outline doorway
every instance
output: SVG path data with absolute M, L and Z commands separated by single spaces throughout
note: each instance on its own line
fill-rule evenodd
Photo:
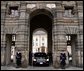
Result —
M 75 34 L 69 34 L 66 36 L 67 40 L 67 48 L 68 58 L 69 66 L 75 65 L 76 63 L 76 54 L 77 42 L 77 35 Z
M 5 53 L 6 59 L 6 65 L 10 65 L 14 63 L 15 61 L 15 34 L 6 34 L 6 55 Z

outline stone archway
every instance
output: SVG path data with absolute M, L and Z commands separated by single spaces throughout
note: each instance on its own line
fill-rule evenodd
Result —
M 48 35 L 48 47 L 49 49 L 48 50 L 51 60 L 52 63 L 52 27 L 53 21 L 53 17 L 51 13 L 52 12 L 47 11 L 49 10 L 43 9 L 37 9 L 31 13 L 30 14 L 30 22 L 29 20 L 30 24 L 30 27 L 29 25 L 30 29 L 30 34 L 29 32 L 30 36 L 30 37 L 29 41 L 30 39 L 29 44 L 29 65 L 32 65 L 32 57 L 31 59 L 32 53 L 31 54 L 32 49 L 32 35 L 34 30 L 40 28 L 42 28 L 46 30 Z

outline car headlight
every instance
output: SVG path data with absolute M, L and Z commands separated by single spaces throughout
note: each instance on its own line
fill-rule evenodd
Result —
M 49 59 L 45 60 L 48 61 L 49 61 Z
M 33 61 L 36 61 L 36 59 L 33 59 Z

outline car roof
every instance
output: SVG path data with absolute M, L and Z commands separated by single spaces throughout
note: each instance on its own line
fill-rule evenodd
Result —
M 45 54 L 47 53 L 41 52 L 37 52 L 34 54 Z

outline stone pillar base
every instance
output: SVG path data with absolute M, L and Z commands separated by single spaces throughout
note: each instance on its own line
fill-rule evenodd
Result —
M 53 66 L 55 68 L 60 68 L 60 64 L 58 60 L 55 60 Z
M 27 68 L 28 66 L 27 60 L 25 58 L 23 62 L 22 60 L 22 64 L 21 67 L 23 68 Z
M 28 66 L 28 61 L 27 57 L 28 59 L 27 55 L 27 51 L 23 51 L 22 54 L 22 65 L 21 63 L 22 68 L 27 68 Z
M 57 52 L 53 53 L 53 67 L 56 68 L 60 68 L 60 62 L 57 50 L 55 51 Z

